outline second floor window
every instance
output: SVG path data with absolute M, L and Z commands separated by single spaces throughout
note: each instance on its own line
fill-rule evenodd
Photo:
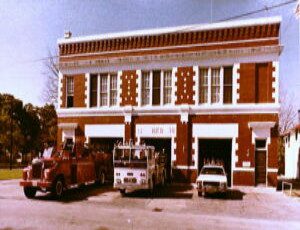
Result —
M 225 67 L 211 68 L 207 68 L 199 67 L 199 88 L 198 86 L 199 93 L 199 104 L 216 104 L 221 103 L 228 104 L 232 103 L 232 98 L 233 82 L 232 78 L 233 76 L 232 71 L 233 73 L 233 66 L 227 66 Z
M 199 73 L 199 103 L 208 103 L 208 69 L 206 68 L 200 68 Z
M 164 77 L 163 81 L 164 85 L 163 92 L 163 99 L 164 97 L 163 103 L 165 104 L 169 104 L 171 103 L 172 95 L 172 72 L 170 71 L 164 71 L 163 77 Z
M 224 67 L 223 89 L 223 100 L 224 104 L 228 104 L 232 103 L 232 74 L 233 70 L 232 66 L 227 66 L 229 67 Z
M 108 99 L 107 101 L 108 96 L 107 83 L 108 75 L 106 74 L 101 74 L 100 77 L 100 106 L 107 106 L 108 104 Z
M 211 71 L 211 103 L 219 103 L 220 101 L 220 69 L 218 68 L 213 68 Z
M 91 75 L 90 84 L 90 105 L 91 107 L 95 107 L 97 106 L 98 90 L 97 91 L 98 87 L 98 75 Z
M 150 72 L 142 72 L 142 76 L 141 83 L 142 81 L 141 93 L 142 97 L 141 98 L 141 104 L 144 105 L 149 105 L 150 103 Z
M 161 88 L 161 83 L 160 85 L 161 81 L 161 72 L 159 71 L 153 71 L 153 84 L 152 88 L 153 86 L 152 93 L 152 104 L 155 105 L 160 105 L 160 104 L 161 99 L 160 101 L 161 94 L 160 96 Z
M 74 105 L 74 78 L 72 76 L 68 76 L 66 79 L 66 103 L 67 101 L 66 106 L 67 108 L 75 106 Z
M 115 74 L 111 74 L 110 77 L 110 106 L 114 106 L 117 105 L 117 75 Z

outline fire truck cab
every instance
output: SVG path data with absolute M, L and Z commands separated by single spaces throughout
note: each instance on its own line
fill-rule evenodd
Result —
M 106 177 L 111 173 L 112 175 L 112 160 L 111 154 L 97 151 L 92 151 L 86 148 L 81 152 L 74 152 L 74 147 L 68 145 L 64 145 L 63 149 L 57 153 L 53 153 L 51 158 L 37 158 L 32 161 L 32 164 L 23 169 L 23 177 L 19 184 L 24 188 L 24 193 L 27 198 L 33 198 L 36 194 L 37 191 L 46 192 L 50 192 L 54 197 L 58 198 L 62 197 L 64 190 L 91 183 L 97 182 L 101 184 L 104 184 Z
M 119 189 L 121 194 L 125 194 L 126 190 L 130 190 L 147 189 L 153 191 L 156 185 L 159 184 L 164 185 L 165 183 L 166 172 L 165 167 L 165 159 L 164 155 L 158 152 L 155 152 L 155 148 L 152 146 L 124 144 L 126 145 L 116 145 L 113 152 L 114 179 L 114 188 Z

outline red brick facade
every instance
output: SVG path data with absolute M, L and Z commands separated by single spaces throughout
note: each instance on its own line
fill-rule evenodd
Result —
M 277 60 L 279 54 L 275 53 L 274 58 L 256 59 L 253 53 L 241 53 L 258 48 L 259 58 L 265 54 L 266 50 L 279 47 L 279 32 L 280 22 L 267 23 L 239 26 L 170 33 L 165 33 L 125 36 L 77 41 L 68 40 L 59 44 L 60 54 L 59 60 L 63 77 L 60 83 L 61 101 L 58 112 L 58 124 L 76 124 L 77 128 L 73 131 L 58 128 L 58 143 L 62 142 L 65 135 L 74 135 L 77 148 L 81 148 L 84 142 L 88 141 L 85 131 L 87 126 L 95 125 L 95 130 L 102 126 L 113 131 L 115 126 L 124 133 L 115 134 L 124 140 L 138 142 L 143 132 L 147 132 L 146 125 L 157 125 L 161 136 L 152 136 L 147 133 L 146 138 L 167 138 L 171 140 L 172 156 L 172 174 L 175 181 L 194 182 L 200 169 L 197 161 L 200 154 L 197 144 L 199 137 L 195 135 L 195 131 L 204 139 L 230 139 L 232 144 L 231 165 L 232 185 L 255 185 L 256 181 L 255 170 L 256 165 L 255 158 L 256 151 L 255 140 L 266 139 L 266 184 L 275 185 L 276 181 L 278 138 L 277 128 L 278 120 L 278 70 L 276 66 Z M 89 100 L 88 75 L 102 72 L 109 72 L 118 73 L 117 105 L 112 107 L 108 106 L 90 108 L 86 102 Z M 161 104 L 141 106 L 141 98 L 143 93 L 141 86 L 142 70 L 148 72 L 162 70 L 172 70 L 172 87 L 170 96 L 165 93 L 171 85 L 167 85 L 162 71 L 160 77 L 159 93 Z M 219 88 L 216 94 L 221 98 L 216 102 L 209 99 L 207 104 L 203 105 L 199 103 L 199 74 L 197 70 L 200 66 L 208 69 L 213 68 L 220 68 L 220 74 L 218 79 L 212 87 L 212 77 L 206 82 L 208 98 L 212 95 L 213 87 Z M 74 76 L 74 102 L 73 111 L 66 107 L 66 76 Z M 224 66 L 231 66 L 233 70 L 231 80 L 225 84 L 222 71 Z M 226 86 L 232 91 L 232 99 L 228 104 L 223 103 L 221 95 Z M 231 126 L 231 136 L 226 135 L 227 130 L 214 128 L 226 124 Z M 176 60 L 170 55 L 188 54 L 197 53 L 192 57 L 178 56 L 183 59 Z M 149 91 L 153 92 L 153 82 L 150 73 L 148 84 L 143 89 L 149 87 Z M 109 79 L 107 85 L 107 100 L 112 96 Z M 167 104 L 162 103 L 167 96 L 171 97 L 171 103 Z M 200 56 L 204 54 L 210 55 L 213 50 L 216 57 Z M 231 55 L 232 50 L 237 52 L 238 57 Z M 64 73 L 66 68 L 75 74 Z M 94 132 L 93 137 L 98 134 L 102 137 L 100 131 Z M 175 129 L 171 131 L 168 125 L 174 125 Z M 136 58 L 141 62 L 133 62 L 131 58 Z M 150 104 L 152 100 L 151 92 L 148 99 Z M 194 127 L 206 127 L 200 130 Z M 68 69 L 68 63 L 73 67 Z

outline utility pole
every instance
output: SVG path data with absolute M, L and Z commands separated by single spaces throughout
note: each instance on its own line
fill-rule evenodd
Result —
M 10 170 L 12 170 L 12 166 L 13 154 L 13 101 L 11 98 L 10 105 L 10 142 L 11 140 L 10 147 L 11 147 L 10 150 L 10 160 L 9 158 L 10 166 Z

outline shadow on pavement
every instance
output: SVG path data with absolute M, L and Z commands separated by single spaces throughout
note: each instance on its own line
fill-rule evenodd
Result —
M 138 190 L 130 192 L 126 192 L 125 197 L 132 198 L 141 198 L 145 199 L 146 198 L 151 199 L 155 198 L 158 199 L 162 198 L 181 199 L 192 199 L 193 195 L 193 188 L 192 186 L 188 184 L 184 185 L 173 184 L 169 184 L 163 187 L 160 186 L 155 189 L 153 193 L 147 190 Z
M 45 193 L 39 192 L 38 191 L 36 197 L 33 199 L 37 200 L 54 201 L 62 202 L 66 203 L 79 201 L 86 200 L 90 197 L 93 196 L 97 196 L 108 192 L 115 191 L 112 186 L 111 184 L 106 184 L 101 186 L 99 185 L 93 185 L 95 184 L 91 185 L 82 186 L 78 188 L 70 189 L 64 192 L 64 194 L 62 198 L 58 200 L 53 197 L 52 197 L 50 193 Z
M 206 193 L 205 198 L 215 199 L 232 200 L 242 200 L 244 196 L 246 193 L 243 192 L 237 189 L 229 189 L 224 193 L 219 193 L 207 194 Z

